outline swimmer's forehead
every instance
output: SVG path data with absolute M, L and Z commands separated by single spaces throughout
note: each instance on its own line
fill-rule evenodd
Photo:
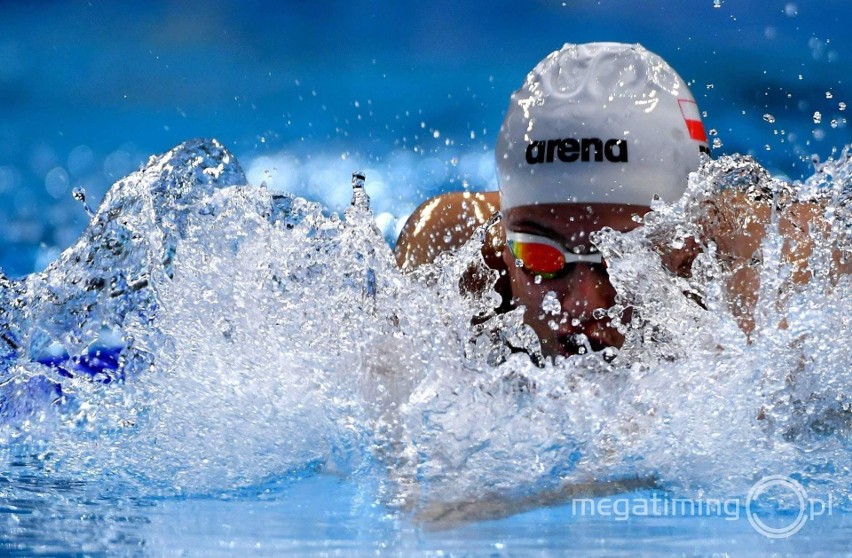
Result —
M 506 211 L 504 217 L 505 226 L 509 231 L 520 232 L 548 237 L 570 248 L 588 244 L 588 234 L 606 227 L 625 232 L 640 226 L 633 217 L 637 215 L 641 217 L 651 210 L 647 206 L 616 204 L 572 204 L 541 204 L 516 207 Z

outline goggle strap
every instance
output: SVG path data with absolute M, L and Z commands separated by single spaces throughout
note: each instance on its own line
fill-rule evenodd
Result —
M 598 253 L 588 254 L 574 254 L 566 252 L 563 252 L 563 256 L 566 264 L 575 263 L 585 263 L 602 264 L 603 260 L 602 254 Z

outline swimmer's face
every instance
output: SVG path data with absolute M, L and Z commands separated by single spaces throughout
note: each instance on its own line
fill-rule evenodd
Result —
M 508 242 L 502 254 L 510 277 L 512 295 L 516 303 L 525 306 L 525 322 L 531 326 L 541 340 L 543 354 L 547 356 L 576 354 L 580 349 L 578 334 L 585 335 L 591 348 L 596 351 L 608 347 L 620 348 L 625 339 L 610 322 L 610 318 L 595 319 L 593 312 L 597 308 L 607 309 L 614 305 L 616 293 L 609 280 L 605 264 L 586 261 L 571 264 L 554 273 L 539 273 L 520 265 Z M 631 230 L 639 226 L 632 216 L 646 214 L 650 209 L 644 206 L 613 204 L 542 204 L 512 208 L 505 212 L 504 224 L 509 237 L 514 233 L 522 233 L 524 239 L 545 238 L 551 246 L 557 245 L 570 254 L 585 255 L 597 253 L 589 238 L 589 234 L 605 227 L 624 232 Z M 560 307 L 556 314 L 545 312 L 542 307 L 546 294 L 551 291 L 555 292 Z M 630 316 L 621 316 L 625 322 Z

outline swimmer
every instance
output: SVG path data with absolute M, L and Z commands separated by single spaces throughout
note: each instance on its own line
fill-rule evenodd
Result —
M 699 168 L 702 152 L 708 153 L 707 139 L 697 106 L 686 84 L 664 60 L 640 46 L 614 43 L 594 43 L 565 46 L 542 60 L 528 76 L 523 86 L 512 95 L 496 148 L 499 192 L 442 194 L 422 204 L 404 225 L 394 253 L 403 272 L 432 261 L 442 252 L 460 247 L 498 209 L 503 213 L 501 224 L 491 228 L 482 252 L 486 264 L 501 273 L 495 288 L 502 297 L 501 312 L 523 304 L 525 322 L 538 334 L 545 357 L 621 346 L 624 339 L 608 316 L 595 317 L 594 309 L 613 307 L 616 293 L 608 278 L 605 263 L 588 236 L 605 227 L 625 232 L 637 227 L 655 195 L 673 203 L 686 191 L 688 174 Z M 781 259 L 792 270 L 778 301 L 813 275 L 808 262 L 814 248 L 814 234 L 828 239 L 832 229 L 824 215 L 826 200 L 799 200 L 792 188 L 763 172 L 737 179 L 704 205 L 699 222 L 703 235 L 679 251 L 659 246 L 663 264 L 672 272 L 687 276 L 700 245 L 715 244 L 717 256 L 730 273 L 727 285 L 730 308 L 745 334 L 752 334 L 759 282 L 762 242 L 771 225 L 785 238 Z M 840 275 L 852 273 L 852 259 L 835 245 L 830 279 L 834 283 Z M 555 330 L 550 326 L 553 316 L 543 312 L 547 293 L 554 292 L 562 310 Z M 624 323 L 630 319 L 629 308 L 621 317 Z M 482 287 L 473 283 L 464 287 L 472 291 Z
M 422 204 L 409 218 L 394 249 L 398 265 L 405 271 L 434 260 L 441 252 L 460 247 L 497 209 L 503 213 L 500 227 L 493 227 L 482 253 L 486 264 L 501 272 L 496 288 L 503 298 L 502 311 L 523 304 L 525 322 L 538 334 L 544 356 L 576 354 L 587 346 L 596 351 L 608 347 L 620 347 L 625 339 L 608 317 L 595 317 L 594 309 L 614 306 L 616 293 L 607 276 L 606 264 L 588 236 L 605 227 L 624 232 L 637 228 L 655 195 L 672 203 L 686 190 L 688 174 L 699 167 L 702 152 L 708 152 L 707 140 L 696 103 L 685 82 L 663 59 L 638 45 L 593 43 L 566 46 L 543 59 L 528 76 L 523 86 L 512 95 L 496 148 L 499 193 L 445 193 Z M 554 292 L 562 309 L 557 328 L 552 328 L 542 307 L 548 292 Z

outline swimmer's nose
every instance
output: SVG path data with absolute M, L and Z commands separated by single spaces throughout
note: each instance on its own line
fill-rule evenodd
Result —
M 567 279 L 568 283 L 565 288 L 561 301 L 563 314 L 565 321 L 557 333 L 561 342 L 570 347 L 575 342 L 574 335 L 583 334 L 594 352 L 604 347 L 621 347 L 624 340 L 623 336 L 609 324 L 609 318 L 594 319 L 593 311 L 598 308 L 611 308 L 615 302 L 615 290 L 612 286 L 605 271 L 587 264 L 578 264 L 577 268 Z
M 569 320 L 579 320 L 583 322 L 592 320 L 592 311 L 597 308 L 609 308 L 614 304 L 615 296 L 615 291 L 608 279 L 606 272 L 586 264 L 577 264 L 576 269 L 565 279 L 568 283 L 565 288 L 561 303 L 562 310 Z

